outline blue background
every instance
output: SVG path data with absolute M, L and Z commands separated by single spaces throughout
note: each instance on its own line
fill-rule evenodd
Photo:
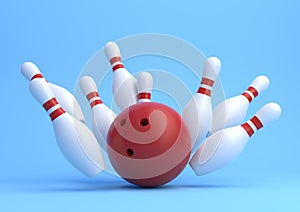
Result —
M 202 211 L 225 210 L 240 211 L 267 210 L 299 210 L 300 182 L 300 146 L 297 121 L 300 117 L 297 102 L 299 87 L 299 38 L 300 2 L 295 0 L 275 1 L 239 1 L 235 0 L 221 1 L 175 1 L 163 2 L 154 0 L 149 2 L 135 1 L 114 1 L 110 2 L 90 1 L 79 2 L 71 1 L 13 1 L 1 2 L 0 11 L 1 126 L 0 155 L 0 207 L 2 211 L 52 211 L 56 210 L 81 211 L 101 211 L 111 209 L 138 211 L 151 211 L 160 209 L 166 211 L 193 210 Z M 91 56 L 104 46 L 106 42 L 134 34 L 149 32 L 163 33 L 179 37 L 191 43 L 208 56 L 216 55 L 224 62 L 220 76 L 227 96 L 237 95 L 245 89 L 255 76 L 263 73 L 271 78 L 271 87 L 254 101 L 249 110 L 249 117 L 255 113 L 261 106 L 270 101 L 275 101 L 281 104 L 283 111 L 281 118 L 253 136 L 241 157 L 222 170 L 197 178 L 189 167 L 177 178 L 166 186 L 155 189 L 142 189 L 131 186 L 117 177 L 104 173 L 93 179 L 88 179 L 72 167 L 62 156 L 55 141 L 51 123 L 42 108 L 33 99 L 28 89 L 28 83 L 20 73 L 20 65 L 29 59 L 39 65 L 48 79 L 67 88 L 72 91 L 82 68 Z M 109 98 L 112 89 L 108 88 L 109 92 L 105 98 Z M 189 89 L 196 90 L 195 85 L 191 84 Z

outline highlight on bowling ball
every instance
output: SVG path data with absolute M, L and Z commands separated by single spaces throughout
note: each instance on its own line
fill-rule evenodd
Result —
M 200 84 L 195 88 L 193 96 L 187 88 L 188 81 L 182 86 L 182 80 L 172 81 L 175 77 L 169 72 L 162 72 L 154 77 L 155 72 L 140 72 L 136 77 L 125 68 L 118 42 L 108 42 L 103 49 L 92 58 L 81 73 L 78 88 L 73 94 L 62 87 L 45 80 L 37 66 L 31 62 L 24 63 L 21 68 L 22 75 L 29 81 L 30 92 L 37 101 L 47 112 L 53 125 L 57 143 L 62 154 L 75 168 L 87 176 L 93 177 L 104 171 L 117 175 L 132 184 L 143 187 L 154 187 L 161 186 L 172 181 L 184 170 L 188 163 L 198 176 L 210 173 L 220 169 L 238 157 L 242 152 L 251 136 L 257 131 L 280 116 L 281 109 L 278 103 L 268 103 L 257 112 L 251 119 L 245 120 L 247 111 L 253 99 L 269 86 L 269 79 L 263 75 L 256 78 L 244 93 L 228 99 L 223 98 L 219 106 L 214 105 L 214 94 L 220 81 L 218 75 L 221 69 L 221 61 L 216 57 L 207 58 L 193 46 L 189 43 L 171 36 L 151 34 L 144 34 L 130 37 L 117 41 L 123 46 L 122 53 L 128 48 L 125 58 L 135 57 L 139 55 L 159 55 L 174 59 L 188 67 L 198 67 L 199 70 L 190 69 L 196 74 Z M 176 101 L 180 102 L 179 107 L 184 112 L 178 112 L 166 104 L 151 101 L 151 93 L 153 87 L 158 90 L 167 91 Z M 103 81 L 108 74 L 112 74 L 112 84 L 113 98 L 119 110 L 119 114 L 103 101 L 100 94 L 107 91 L 100 86 Z M 174 46 L 181 48 L 174 51 Z M 165 79 L 159 83 L 153 83 L 160 80 Z M 224 94 L 223 90 L 219 93 Z

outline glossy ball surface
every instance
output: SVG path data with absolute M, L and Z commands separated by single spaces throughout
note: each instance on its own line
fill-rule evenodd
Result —
M 173 109 L 163 104 L 151 102 L 146 102 L 133 105 L 121 112 L 113 122 L 109 130 L 107 137 L 108 144 L 107 149 L 108 155 L 112 165 L 118 174 L 123 178 L 129 182 L 144 187 L 154 187 L 162 185 L 171 181 L 182 172 L 188 161 L 191 153 L 191 140 L 189 131 L 181 116 Z

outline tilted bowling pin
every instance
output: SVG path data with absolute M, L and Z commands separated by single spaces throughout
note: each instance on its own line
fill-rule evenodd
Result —
M 216 107 L 213 111 L 213 115 L 211 128 L 209 134 L 212 134 L 219 130 L 233 126 L 239 125 L 243 122 L 248 110 L 249 105 L 254 98 L 260 93 L 267 89 L 270 83 L 269 79 L 265 76 L 261 75 L 261 76 L 256 77 L 249 87 L 245 92 L 240 95 L 227 99 L 216 106 Z
M 79 104 L 75 98 L 69 91 L 64 88 L 54 84 L 48 82 L 56 98 L 59 103 L 64 109 L 67 112 L 79 120 L 83 122 L 84 122 L 84 116 L 82 112 L 81 108 Z M 34 63 L 30 62 L 25 62 L 21 67 L 21 71 L 23 75 L 27 80 L 31 81 L 38 78 L 43 78 L 42 74 L 38 68 Z
M 106 56 L 109 60 L 112 67 L 113 73 L 113 81 L 112 85 L 114 97 L 116 103 L 120 109 L 121 110 L 122 110 L 128 107 L 133 104 L 137 103 L 137 84 L 136 80 L 125 68 L 122 62 L 120 51 L 120 50 L 117 44 L 113 42 L 108 42 L 105 47 L 105 52 Z
M 217 78 L 221 68 L 221 63 L 219 59 L 215 57 L 211 57 L 207 59 L 204 67 L 203 72 L 201 84 L 197 92 L 187 104 L 183 110 L 182 116 L 190 131 L 192 142 L 193 147 L 197 142 L 201 141 L 208 131 L 210 129 L 212 116 L 211 95 L 211 91 L 214 83 Z
M 138 97 L 138 101 L 139 103 L 144 102 L 150 102 L 151 100 L 151 92 L 153 85 L 153 81 L 152 76 L 150 73 L 146 72 L 141 72 L 138 76 L 137 81 Z
M 233 127 L 220 130 L 213 134 L 204 141 L 200 146 L 191 159 L 190 164 L 193 169 L 197 175 L 203 175 L 221 168 L 239 156 L 245 147 L 246 144 L 250 137 L 258 130 L 269 123 L 275 120 L 279 117 L 281 113 L 281 109 L 279 105 L 275 103 L 268 103 L 259 110 L 253 118 L 241 125 Z
M 61 151 L 67 160 L 75 167 L 80 171 L 86 175 L 90 177 L 96 176 L 98 174 L 104 169 L 104 163 L 100 147 L 93 133 L 89 130 L 87 126 L 69 114 L 65 112 L 56 99 L 49 84 L 45 80 L 41 78 L 34 79 L 30 83 L 30 90 L 34 98 L 42 105 L 49 115 L 52 121 L 54 129 L 56 140 Z
M 116 114 L 109 108 L 103 103 L 99 96 L 97 87 L 95 82 L 91 77 L 87 76 L 83 76 L 80 80 L 80 88 L 82 92 L 86 97 L 90 104 L 90 105 L 92 112 L 92 125 L 93 131 L 100 145 L 106 150 L 107 143 L 106 142 L 107 134 L 111 124 L 114 120 L 116 116 Z

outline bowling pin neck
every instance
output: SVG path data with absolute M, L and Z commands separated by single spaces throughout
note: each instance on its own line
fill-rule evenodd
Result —
M 86 97 L 90 104 L 91 109 L 92 108 L 95 106 L 103 103 L 100 97 L 99 98 L 98 90 L 97 86 L 95 82 L 91 77 L 87 76 L 82 76 L 79 83 L 80 84 L 80 88 L 82 92 Z
M 113 72 L 120 69 L 120 68 L 124 68 L 124 66 L 122 62 L 121 53 L 120 55 L 120 50 L 117 44 L 113 42 L 108 42 L 105 47 L 105 52 L 106 56 L 108 59 L 112 67 Z
M 65 112 L 61 107 L 54 96 L 54 95 L 51 88 L 47 82 L 43 79 L 37 79 L 30 82 L 30 90 L 35 99 L 40 103 L 47 112 L 49 115 L 52 121 L 53 121 L 61 115 L 65 113 Z
M 247 133 L 250 138 L 255 132 L 263 127 L 263 124 L 262 123 L 257 116 L 252 117 L 249 121 L 248 121 L 241 125 Z
M 242 95 L 247 98 L 247 99 L 249 102 L 250 103 L 254 98 L 258 96 L 258 94 L 262 92 L 267 89 L 270 83 L 269 79 L 265 76 L 261 75 L 261 76 L 256 77 L 253 81 L 249 87 L 245 92 L 240 95 Z
M 138 101 L 139 103 L 144 102 L 150 102 L 151 100 L 151 93 L 143 92 L 142 92 L 138 94 Z
M 250 86 L 246 91 L 241 94 L 243 96 L 249 101 L 250 104 L 254 98 L 258 96 L 258 92 L 254 87 Z
M 201 94 L 206 95 L 210 97 L 211 95 L 211 91 L 214 84 L 214 81 L 210 79 L 206 78 L 202 78 L 201 84 L 197 92 L 199 94 Z
M 55 98 L 53 98 L 49 100 L 42 105 L 43 107 L 49 115 L 49 116 L 51 119 L 53 121 L 60 116 L 65 113 L 65 112 L 59 104 Z
M 113 72 L 117 71 L 117 70 L 125 68 L 120 57 L 114 57 L 110 59 L 110 63 L 112 67 Z
M 34 63 L 30 62 L 27 62 L 23 63 L 21 67 L 21 71 L 23 75 L 26 79 L 30 81 L 36 78 L 43 78 L 43 77 L 40 71 L 36 65 Z
M 250 120 L 245 123 L 241 125 L 250 137 L 258 130 L 262 128 L 264 126 L 277 119 L 281 114 L 281 107 L 276 103 L 269 103 L 264 106 L 257 112 L 255 116 L 253 116 Z
M 204 66 L 201 84 L 197 92 L 197 93 L 209 96 L 210 98 L 211 94 L 211 91 L 215 81 L 217 78 L 221 68 L 221 63 L 219 59 L 215 57 L 212 57 L 208 58 Z
M 137 82 L 138 98 L 138 102 L 150 102 L 151 98 L 151 92 L 153 85 L 153 79 L 151 74 L 147 72 L 142 72 L 138 75 Z
M 98 92 L 93 92 L 89 93 L 86 97 L 90 104 L 91 109 L 92 108 L 97 105 L 102 104 L 103 104 L 103 103 L 98 94 Z

